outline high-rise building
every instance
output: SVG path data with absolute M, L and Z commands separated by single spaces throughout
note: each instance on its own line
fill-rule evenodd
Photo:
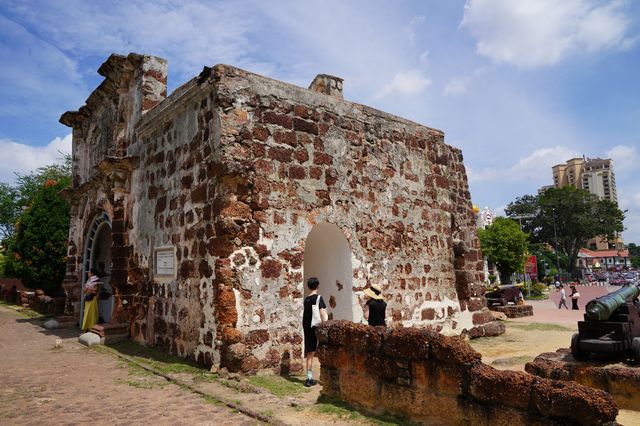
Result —
M 583 157 L 571 158 L 564 164 L 559 164 L 552 167 L 554 183 L 553 187 L 560 188 L 569 185 L 586 190 L 602 199 L 606 199 L 617 204 L 617 195 L 615 177 L 612 160 L 596 158 L 592 159 Z M 618 235 L 612 240 L 607 241 L 603 238 L 599 237 L 592 239 L 589 243 L 589 248 L 600 250 L 605 250 L 611 248 L 621 248 L 623 244 L 622 236 Z
M 617 203 L 617 197 L 615 177 L 613 169 L 613 161 L 610 159 L 602 159 L 598 158 L 592 159 L 583 157 L 579 157 L 568 160 L 565 164 L 556 165 L 552 167 L 553 172 L 554 186 L 557 188 L 561 188 L 567 185 L 586 190 L 596 195 L 601 198 Z
M 583 167 L 582 178 L 582 188 L 604 199 L 617 203 L 617 197 L 615 177 L 612 160 L 608 159 L 594 159 L 585 163 Z

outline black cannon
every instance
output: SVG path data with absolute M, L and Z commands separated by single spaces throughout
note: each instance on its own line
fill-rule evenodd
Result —
M 503 306 L 507 306 L 508 302 L 512 302 L 516 305 L 520 305 L 522 298 L 522 285 L 503 285 L 501 286 L 495 285 L 492 290 L 485 293 L 485 296 L 489 304 L 498 303 Z
M 574 334 L 571 341 L 571 351 L 574 358 L 578 360 L 585 360 L 590 353 L 609 354 L 627 354 L 637 362 L 640 362 L 640 303 L 638 299 L 640 288 L 634 285 L 628 285 L 606 295 L 590 301 L 585 308 L 584 321 L 578 321 L 578 333 Z

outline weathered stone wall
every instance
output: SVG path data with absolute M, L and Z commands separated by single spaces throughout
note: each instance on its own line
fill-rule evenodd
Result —
M 519 318 L 529 316 L 533 316 L 533 305 L 526 305 L 508 305 L 504 306 L 496 305 L 489 306 L 489 310 L 504 313 L 507 318 Z
M 222 65 L 205 69 L 201 75 L 181 87 L 164 100 L 165 64 L 156 58 L 133 55 L 108 60 L 100 70 L 107 78 L 79 112 L 65 114 L 61 120 L 74 128 L 74 190 L 70 197 L 72 210 L 67 277 L 67 312 L 78 314 L 83 252 L 88 229 L 99 212 L 108 213 L 112 228 L 111 282 L 115 290 L 114 322 L 129 324 L 132 338 L 210 364 L 246 371 L 267 368 L 295 371 L 301 367 L 301 318 L 306 240 L 315 225 L 329 223 L 337 226 L 349 243 L 352 283 L 323 282 L 331 315 L 339 309 L 357 323 L 362 319 L 363 289 L 372 282 L 381 284 L 387 301 L 389 322 L 429 327 L 450 334 L 468 333 L 473 337 L 503 332 L 484 305 L 481 258 L 461 151 L 445 144 L 443 132 L 341 99 L 342 81 L 325 74 L 308 90 Z M 163 246 L 175 251 L 176 277 L 159 277 L 154 273 L 154 253 Z
M 59 121 L 73 129 L 72 165 L 72 189 L 65 193 L 69 202 L 71 218 L 67 256 L 67 268 L 63 288 L 67 296 L 65 312 L 69 315 L 78 316 L 80 312 L 80 301 L 83 267 L 83 258 L 89 229 L 92 223 L 102 212 L 106 212 L 114 228 L 112 237 L 115 251 L 113 259 L 111 284 L 114 288 L 117 302 L 116 313 L 123 311 L 121 296 L 131 293 L 128 278 L 128 256 L 125 243 L 127 226 L 123 212 L 123 197 L 130 189 L 130 173 L 136 162 L 125 154 L 134 136 L 135 126 L 142 115 L 160 102 L 166 95 L 166 60 L 157 57 L 131 54 L 126 57 L 113 54 L 100 68 L 98 72 L 106 78 L 89 97 L 85 105 L 78 110 L 64 113 Z
M 551 379 L 576 382 L 589 387 L 603 390 L 609 393 L 621 408 L 640 411 L 640 372 L 637 367 L 629 366 L 623 366 L 617 361 L 608 362 L 604 360 L 596 360 L 588 362 L 574 360 L 569 349 L 560 349 L 556 352 L 542 353 L 533 360 L 525 365 L 525 371 L 537 376 Z
M 342 321 L 332 321 L 319 326 L 317 332 L 319 343 L 318 353 L 321 367 L 322 394 L 341 399 L 375 413 L 390 413 L 407 417 L 411 420 L 427 424 L 468 425 L 511 425 L 515 424 L 600 425 L 615 421 L 618 411 L 615 403 L 608 393 L 574 383 L 544 379 L 522 372 L 497 370 L 480 362 L 482 357 L 459 337 L 449 337 L 426 329 L 373 327 Z

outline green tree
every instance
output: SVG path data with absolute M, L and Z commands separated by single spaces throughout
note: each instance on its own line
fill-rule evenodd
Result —
M 517 198 L 515 202 L 509 204 L 505 210 L 506 216 L 518 221 L 522 231 L 530 235 L 530 243 L 539 243 L 536 239 L 539 223 L 537 219 L 539 215 L 539 211 L 538 196 L 529 195 L 525 195 Z
M 511 275 L 515 272 L 522 272 L 525 261 L 525 253 L 527 249 L 528 241 L 527 234 L 520 229 L 518 222 L 507 218 L 497 217 L 491 225 L 484 229 L 479 229 L 479 237 L 483 254 L 488 261 L 496 265 L 500 273 L 502 282 L 505 283 L 509 281 Z
M 69 225 L 69 212 L 67 204 L 58 193 L 70 185 L 71 157 L 66 155 L 61 163 L 40 168 L 30 174 L 17 176 L 16 185 L 0 184 L 0 234 L 5 251 L 2 275 L 21 279 L 26 286 L 33 288 L 41 288 L 51 295 L 58 293 L 65 273 L 65 259 Z
M 508 216 L 512 217 L 523 211 L 533 211 L 535 215 L 527 224 L 527 229 L 530 233 L 531 241 L 537 243 L 545 243 L 555 248 L 557 243 L 559 255 L 564 254 L 567 258 L 566 270 L 571 273 L 575 272 L 577 257 L 580 249 L 584 247 L 590 239 L 599 236 L 606 238 L 612 238 L 618 233 L 623 231 L 624 212 L 618 209 L 617 205 L 607 200 L 601 200 L 595 195 L 583 190 L 577 189 L 571 186 L 566 186 L 562 188 L 551 188 L 537 196 L 527 196 L 518 198 L 514 203 L 510 203 L 506 210 Z
M 639 246 L 634 243 L 629 243 L 627 247 L 629 251 L 630 259 L 632 266 L 636 268 L 640 268 L 640 246 Z
M 22 214 L 43 186 L 48 182 L 62 182 L 68 186 L 70 182 L 71 170 L 71 155 L 63 155 L 60 163 L 46 166 L 39 168 L 34 172 L 24 175 L 16 174 L 16 185 L 11 185 L 4 183 L 0 183 L 0 239 L 5 240 L 10 239 L 14 233 L 16 223 Z
M 66 202 L 59 196 L 59 191 L 67 187 L 69 181 L 47 181 L 34 196 L 31 203 L 23 213 L 15 225 L 15 235 L 9 240 L 8 249 L 8 256 L 5 263 L 6 273 L 21 279 L 27 288 L 42 288 L 48 295 L 57 295 L 60 289 L 65 272 L 66 257 L 69 223 L 69 208 Z
M 5 275 L 4 271 L 5 269 L 5 262 L 6 258 L 4 252 L 4 248 L 0 246 L 0 277 L 6 276 Z

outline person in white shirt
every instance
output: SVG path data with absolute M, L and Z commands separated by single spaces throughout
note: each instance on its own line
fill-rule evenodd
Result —
M 560 293 L 560 296 L 559 309 L 563 308 L 561 307 L 564 306 L 566 310 L 568 307 L 566 303 L 566 293 L 562 284 L 561 283 L 559 289 Z

